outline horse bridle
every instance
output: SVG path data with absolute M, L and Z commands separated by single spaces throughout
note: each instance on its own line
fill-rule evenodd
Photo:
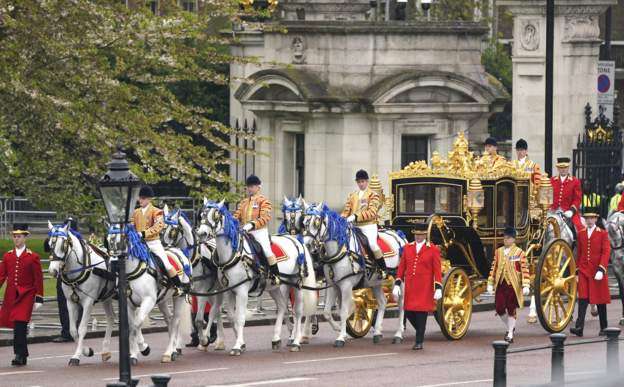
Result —
M 71 239 L 68 232 L 63 231 L 59 230 L 58 227 L 54 227 L 52 231 L 49 232 L 49 242 L 51 247 L 52 257 L 51 261 L 60 261 L 65 262 L 68 256 L 71 252 L 75 253 Z M 58 256 L 56 253 L 56 245 L 58 241 L 58 238 L 65 238 L 62 243 L 61 250 L 63 252 L 63 256 Z M 81 262 L 78 263 L 82 264 Z
M 299 219 L 302 227 L 303 223 L 303 217 L 304 219 L 303 209 L 300 205 L 295 202 L 285 205 L 282 208 L 283 215 L 284 213 L 285 227 L 286 231 L 291 235 L 295 235 L 299 233 L 297 222 L 297 212 L 301 212 Z
M 610 241 L 611 249 L 614 250 L 619 250 L 623 248 L 624 246 L 624 233 L 622 229 L 622 227 L 619 223 L 611 222 L 606 222 L 608 223 L 607 227 L 611 229 L 610 225 L 612 224 L 616 226 L 620 237 L 620 244 L 617 246 L 613 246 L 611 243 L 611 239 Z

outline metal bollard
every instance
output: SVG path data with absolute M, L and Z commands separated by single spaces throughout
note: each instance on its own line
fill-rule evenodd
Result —
M 563 383 L 565 378 L 564 373 L 564 343 L 567 337 L 566 334 L 560 333 L 554 333 L 549 336 L 552 343 L 551 370 L 551 382 L 556 383 Z
M 493 387 L 506 387 L 506 363 L 507 351 L 509 344 L 505 341 L 494 341 L 492 344 L 495 352 L 494 357 L 494 368 Z
M 614 375 L 619 373 L 619 337 L 621 330 L 618 328 L 607 328 L 603 331 L 605 331 L 607 338 L 607 373 L 610 375 Z
M 167 387 L 168 383 L 169 382 L 171 378 L 169 375 L 163 374 L 161 375 L 155 375 L 151 376 L 151 378 L 154 384 L 154 387 Z
M 128 387 L 137 387 L 139 383 L 140 380 L 135 378 L 132 378 L 130 382 L 130 386 Z

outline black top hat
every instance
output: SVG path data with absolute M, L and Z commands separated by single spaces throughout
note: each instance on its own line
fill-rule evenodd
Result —
M 153 189 L 148 185 L 143 185 L 145 186 L 142 186 L 139 192 L 139 197 L 147 198 L 151 198 L 155 196 L 154 193 Z
M 598 208 L 594 207 L 586 207 L 583 212 L 583 216 L 586 217 L 599 217 L 599 212 Z
M 528 148 L 528 143 L 523 139 L 519 139 L 516 143 L 515 148 L 518 150 L 527 150 Z
M 30 233 L 28 230 L 28 224 L 22 223 L 14 223 L 13 226 L 12 234 L 15 235 L 29 235 Z
M 506 227 L 503 234 L 507 237 L 511 237 L 516 238 L 517 233 L 515 228 L 511 227 Z
M 485 141 L 485 145 L 498 146 L 497 141 L 496 139 L 492 137 L 488 137 Z
M 361 169 L 356 172 L 356 176 L 355 179 L 358 180 L 369 180 L 369 176 L 367 172 L 365 170 Z
M 257 176 L 252 174 L 246 178 L 246 186 L 261 185 L 261 180 Z
M 562 168 L 568 167 L 570 165 L 570 161 L 571 161 L 569 157 L 558 157 L 557 160 L 556 166 Z
M 417 234 L 418 234 L 422 235 L 427 233 L 428 229 L 428 224 L 426 223 L 418 223 L 413 226 L 412 227 L 411 232 L 416 235 Z

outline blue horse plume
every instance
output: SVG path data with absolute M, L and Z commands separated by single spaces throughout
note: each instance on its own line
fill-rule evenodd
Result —
M 231 242 L 233 251 L 238 251 L 239 235 L 239 222 L 233 216 L 225 206 L 222 206 L 218 203 L 212 201 L 208 201 L 204 206 L 205 209 L 216 209 L 224 218 L 223 226 L 224 234 Z

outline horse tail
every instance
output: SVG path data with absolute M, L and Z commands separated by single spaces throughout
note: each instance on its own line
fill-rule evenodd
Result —
M 304 309 L 304 316 L 310 316 L 315 314 L 317 310 L 318 299 L 318 295 L 317 291 L 303 289 L 302 293 Z M 316 286 L 316 281 L 315 272 L 311 256 L 309 251 L 307 247 L 303 246 L 305 256 L 305 260 L 307 268 L 307 276 L 303 278 L 303 285 L 308 287 L 312 287 Z

